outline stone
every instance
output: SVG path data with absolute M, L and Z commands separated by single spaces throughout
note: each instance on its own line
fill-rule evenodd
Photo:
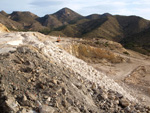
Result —
M 52 82 L 53 83 L 56 85 L 57 84 L 57 80 L 53 79 Z
M 105 99 L 109 98 L 108 97 L 108 95 L 104 93 L 103 92 L 102 97 Z
M 72 107 L 74 103 L 73 103 L 72 99 L 68 98 L 66 98 L 66 101 L 72 105 Z
M 24 68 L 19 69 L 22 70 L 20 71 L 26 73 L 30 73 L 34 70 L 32 68 L 28 67 Z
M 79 113 L 81 111 L 79 111 L 73 107 L 71 106 L 69 107 L 68 108 L 68 113 Z
M 30 81 L 35 82 L 36 80 L 36 78 L 34 77 L 30 79 L 32 80 Z
M 44 99 L 48 99 L 48 96 L 46 95 L 45 94 Z
M 26 95 L 23 95 L 23 101 L 27 101 L 27 99 Z
M 2 86 L 0 89 L 0 92 L 4 92 L 5 90 L 4 86 L 3 88 Z
M 25 93 L 27 94 L 28 99 L 33 100 L 37 100 L 37 96 L 29 92 Z
M 28 100 L 20 102 L 20 105 L 23 106 L 34 107 L 33 103 L 31 102 L 33 101 Z
M 18 113 L 26 113 L 26 109 L 25 108 L 21 108 Z
M 10 110 L 11 111 L 15 113 L 19 110 L 19 103 L 12 97 L 8 97 L 7 102 L 6 100 L 6 104 Z
M 17 50 L 19 53 L 23 53 L 24 54 L 28 52 L 30 50 L 26 47 L 19 47 L 21 48 L 17 48 Z
M 132 109 L 128 106 L 123 110 L 126 112 L 130 112 L 131 110 Z
M 31 109 L 22 108 L 19 112 L 16 113 L 37 113 L 37 112 Z
M 19 64 L 23 63 L 21 61 L 17 59 L 18 60 L 14 60 L 15 63 Z
M 41 112 L 39 113 L 54 113 L 55 112 L 55 108 L 52 107 L 47 105 L 42 105 L 42 106 L 39 111 Z
M 119 93 L 118 94 L 117 92 L 116 97 L 121 98 L 123 97 L 123 95 Z
M 31 81 L 31 79 L 28 79 L 29 84 Z
M 66 93 L 66 92 L 65 88 L 62 88 L 62 94 L 65 95 Z
M 105 100 L 104 96 L 100 94 L 99 95 L 98 93 L 97 98 L 99 101 Z
M 92 89 L 96 89 L 97 88 L 95 83 L 92 84 Z
M 113 93 L 109 93 L 108 96 L 109 99 L 114 100 L 115 100 L 116 97 L 115 96 Z
M 43 83 L 38 83 L 38 87 L 41 89 L 44 89 L 45 87 Z
M 13 90 L 18 90 L 18 87 L 13 85 L 12 88 L 13 86 Z
M 46 101 L 49 101 L 47 102 L 51 101 L 51 97 L 48 97 Z
M 119 100 L 114 100 L 113 103 L 117 105 L 119 104 Z
M 129 101 L 127 99 L 123 98 L 121 99 L 120 99 L 119 103 L 122 107 L 126 107 L 130 105 Z
M 80 84 L 75 84 L 78 89 L 82 89 L 82 85 Z
M 63 107 L 66 107 L 66 101 L 63 100 L 61 103 Z

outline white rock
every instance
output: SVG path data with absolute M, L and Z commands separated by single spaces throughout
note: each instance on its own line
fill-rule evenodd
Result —
M 6 102 L 7 107 L 8 106 L 10 110 L 16 113 L 19 109 L 19 105 L 17 101 L 12 97 L 9 97 L 7 101 Z

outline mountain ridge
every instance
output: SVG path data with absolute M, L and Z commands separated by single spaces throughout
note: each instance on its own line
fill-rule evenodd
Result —
M 0 14 L 0 23 L 4 24 L 7 28 L 11 30 L 24 31 L 38 31 L 45 34 L 54 35 L 59 36 L 57 35 L 72 37 L 76 37 L 81 38 L 79 37 L 94 38 L 102 38 L 113 41 L 120 42 L 121 44 L 125 44 L 121 42 L 124 42 L 125 38 L 130 39 L 126 37 L 132 37 L 132 36 L 141 33 L 150 28 L 150 21 L 138 16 L 130 16 L 112 15 L 108 13 L 100 14 L 92 14 L 87 16 L 83 16 L 79 14 L 68 8 L 63 8 L 58 11 L 52 14 L 48 14 L 42 17 L 40 17 L 28 11 L 24 12 L 19 11 L 13 12 L 10 14 L 5 13 L 7 12 L 1 11 Z M 147 39 L 148 37 L 146 38 L 149 44 L 149 39 Z M 133 41 L 133 43 L 138 43 L 135 41 Z M 148 45 L 148 52 L 149 50 L 150 49 Z M 142 36 L 138 38 L 142 39 Z M 127 40 L 126 43 L 128 42 Z

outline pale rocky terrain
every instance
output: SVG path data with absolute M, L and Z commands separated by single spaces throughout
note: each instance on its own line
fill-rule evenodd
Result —
M 70 53 L 71 54 L 85 61 L 90 65 L 99 71 L 102 72 L 115 81 L 120 85 L 123 87 L 133 95 L 143 104 L 149 105 L 150 101 L 150 88 L 150 71 L 149 73 L 150 67 L 150 57 L 138 53 L 130 50 L 127 50 L 124 48 L 118 43 L 101 39 L 96 40 L 74 39 L 70 44 L 66 43 L 60 44 L 60 47 L 64 49 Z M 64 39 L 67 40 L 69 39 Z
M 107 42 L 107 47 L 101 48 L 88 42 L 84 41 L 84 39 L 61 38 L 61 42 L 56 42 L 57 38 L 58 37 L 48 36 L 35 32 L 15 32 L 11 33 L 0 33 L 0 104 L 0 109 L 2 113 L 47 113 L 110 113 L 136 113 L 141 112 L 146 113 L 150 112 L 149 100 L 148 90 L 145 88 L 149 88 L 149 84 L 148 80 L 149 74 L 149 61 L 148 57 L 132 52 L 125 50 L 122 46 L 117 43 Z M 109 50 L 108 43 L 112 44 L 112 51 Z M 140 87 L 147 91 L 141 92 Z M 141 102 L 140 97 L 145 98 Z M 106 39 L 100 42 L 106 42 Z M 144 102 L 145 106 L 140 103 Z M 135 90 L 136 86 L 139 88 Z M 137 93 L 140 92 L 140 95 Z
M 0 33 L 3 32 L 9 32 L 9 31 L 4 25 L 0 23 Z

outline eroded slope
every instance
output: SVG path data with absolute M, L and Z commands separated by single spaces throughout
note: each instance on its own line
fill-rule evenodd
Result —
M 30 32 L 28 33 L 20 32 L 22 33 L 4 33 L 0 35 L 1 44 L 0 53 L 0 93 L 1 111 L 6 112 L 18 112 L 16 111 L 25 112 L 39 112 L 43 113 L 48 112 L 48 113 L 53 112 L 57 113 L 58 112 L 75 112 L 79 113 L 81 112 L 86 113 L 118 112 L 136 112 L 140 111 L 143 112 L 150 111 L 148 107 L 136 104 L 137 100 L 127 92 L 113 80 L 109 78 L 103 73 L 98 71 L 92 67 L 82 60 L 78 59 L 61 49 L 57 47 L 58 45 L 54 37 L 48 37 L 44 35 L 37 33 Z

